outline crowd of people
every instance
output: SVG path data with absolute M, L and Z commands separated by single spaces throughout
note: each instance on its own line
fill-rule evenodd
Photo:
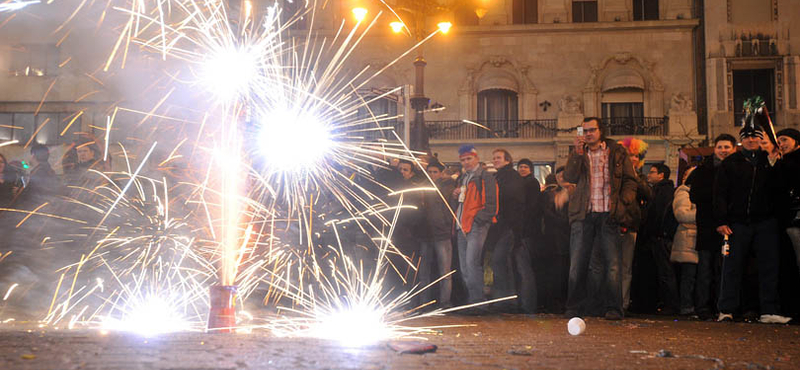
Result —
M 533 162 L 523 158 L 515 162 L 511 152 L 499 147 L 492 152 L 491 167 L 482 162 L 474 145 L 462 145 L 458 150 L 460 168 L 447 167 L 434 157 L 422 162 L 400 160 L 395 167 L 375 172 L 374 179 L 392 189 L 430 187 L 431 181 L 438 191 L 402 192 L 409 209 L 401 213 L 392 236 L 393 243 L 418 267 L 411 277 L 405 276 L 401 284 L 432 285 L 420 293 L 419 304 L 435 301 L 430 307 L 446 307 L 496 300 L 493 304 L 475 306 L 465 312 L 480 314 L 495 312 L 558 313 L 568 316 L 598 316 L 617 321 L 630 312 L 656 313 L 725 321 L 742 318 L 768 323 L 790 322 L 787 296 L 796 298 L 800 260 L 800 144 L 800 132 L 792 128 L 768 133 L 756 125 L 745 125 L 738 139 L 724 133 L 713 140 L 713 155 L 689 162 L 675 185 L 670 167 L 656 162 L 643 173 L 647 143 L 634 137 L 618 141 L 607 138 L 608 130 L 598 118 L 589 117 L 582 122 L 566 165 L 556 168 L 541 185 L 535 176 Z M 45 202 L 40 196 L 51 196 L 91 168 L 105 169 L 96 141 L 86 141 L 73 145 L 62 160 L 65 177 L 55 176 L 47 146 L 33 144 L 27 162 L 0 160 L 0 208 L 32 209 Z M 3 227 L 10 225 L 7 211 Z M 782 263 L 791 254 L 791 264 Z
M 40 205 L 52 197 L 66 192 L 65 188 L 67 184 L 76 185 L 89 168 L 93 168 L 102 171 L 108 169 L 108 162 L 102 160 L 102 154 L 96 141 L 89 139 L 82 139 L 70 145 L 60 162 L 64 175 L 60 177 L 52 167 L 50 148 L 41 144 L 33 143 L 26 154 L 22 158 L 9 161 L 4 155 L 0 154 L 0 208 L 26 209 L 28 205 Z
M 747 126 L 740 131 L 740 140 L 724 133 L 713 140 L 713 155 L 688 162 L 676 184 L 669 166 L 655 162 L 643 173 L 647 143 L 633 137 L 618 142 L 607 137 L 608 131 L 598 118 L 585 118 L 566 164 L 547 177 L 543 185 L 532 175 L 533 163 L 525 158 L 514 162 L 511 152 L 501 148 L 493 150 L 490 167 L 482 162 L 474 145 L 462 145 L 458 151 L 461 169 L 449 169 L 433 157 L 424 164 L 428 176 L 418 172 L 414 163 L 401 160 L 397 167 L 408 188 L 418 187 L 430 177 L 438 189 L 410 202 L 418 206 L 419 212 L 409 213 L 397 233 L 408 233 L 396 243 L 405 254 L 421 257 L 416 281 L 424 285 L 457 269 L 456 279 L 446 278 L 434 285 L 439 308 L 517 295 L 517 299 L 473 308 L 469 312 L 561 313 L 567 317 L 596 316 L 617 321 L 630 312 L 653 313 L 723 321 L 741 318 L 766 323 L 785 323 L 791 320 L 779 296 L 779 286 L 788 287 L 790 297 L 797 295 L 798 272 L 779 274 L 782 247 L 789 250 L 800 267 L 800 153 L 800 132 L 788 128 L 775 133 L 773 143 L 760 127 Z M 433 298 L 433 289 L 423 291 L 423 302 Z

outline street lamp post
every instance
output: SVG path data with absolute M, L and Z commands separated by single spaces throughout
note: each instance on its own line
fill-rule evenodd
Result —
M 415 113 L 410 130 L 410 141 L 409 145 L 412 150 L 417 150 L 427 152 L 429 151 L 429 137 L 427 128 L 425 125 L 424 111 L 428 108 L 429 100 L 424 93 L 424 69 L 427 64 L 421 55 L 414 60 L 415 72 L 415 84 L 414 93 L 410 99 L 411 106 Z
M 423 55 L 423 46 L 419 45 L 417 55 L 413 63 L 415 67 L 415 82 L 413 92 L 410 99 L 411 106 L 414 111 L 414 117 L 410 129 L 409 147 L 413 150 L 424 152 L 429 152 L 429 136 L 425 121 L 424 113 L 428 108 L 430 99 L 424 95 L 424 69 L 427 64 Z M 426 23 L 427 17 L 449 10 L 435 1 L 427 0 L 398 0 L 395 7 L 396 10 L 406 13 L 410 24 L 398 21 L 389 24 L 395 33 L 405 31 L 419 43 L 429 36 L 428 28 Z M 447 33 L 452 25 L 450 22 L 439 22 L 435 32 Z

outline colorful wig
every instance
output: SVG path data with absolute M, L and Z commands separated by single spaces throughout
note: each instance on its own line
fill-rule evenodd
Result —
M 648 144 L 642 140 L 631 137 L 627 137 L 617 143 L 625 147 L 630 154 L 637 154 L 640 160 L 639 167 L 641 168 L 645 162 L 641 161 L 644 159 L 646 152 L 648 148 Z

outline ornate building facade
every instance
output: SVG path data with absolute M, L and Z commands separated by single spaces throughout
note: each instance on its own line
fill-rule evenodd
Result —
M 677 169 L 681 148 L 696 146 L 722 132 L 736 133 L 735 117 L 745 96 L 756 93 L 764 95 L 778 127 L 800 126 L 800 40 L 798 0 L 388 0 L 405 22 L 418 16 L 424 36 L 431 34 L 442 17 L 454 23 L 449 33 L 435 35 L 416 50 L 408 52 L 418 42 L 414 35 L 391 33 L 390 24 L 398 18 L 375 0 L 329 1 L 314 17 L 314 32 L 323 37 L 334 37 L 340 26 L 353 27 L 352 9 L 357 6 L 368 8 L 367 22 L 372 28 L 348 59 L 347 68 L 355 73 L 369 67 L 371 71 L 386 69 L 361 89 L 367 94 L 380 95 L 388 89 L 426 85 L 424 96 L 431 99 L 424 116 L 432 150 L 443 162 L 457 162 L 456 148 L 464 142 L 474 143 L 486 161 L 494 148 L 505 147 L 518 159 L 526 157 L 542 167 L 542 174 L 565 161 L 577 127 L 584 117 L 597 116 L 610 125 L 613 138 L 635 135 L 650 143 L 646 162 L 664 162 Z M 0 31 L 0 125 L 0 143 L 19 138 L 20 144 L 0 148 L 9 157 L 20 157 L 23 144 L 33 140 L 51 146 L 62 145 L 72 131 L 99 131 L 117 104 L 149 110 L 165 93 L 142 95 L 150 83 L 144 78 L 130 79 L 132 69 L 150 72 L 161 61 L 130 57 L 123 74 L 119 57 L 107 70 L 105 65 L 117 37 L 97 37 L 97 14 L 86 16 L 94 22 L 73 22 L 69 29 L 56 28 L 75 7 L 57 2 L 32 12 L 21 12 L 3 21 Z M 394 115 L 408 111 L 404 95 L 414 96 L 412 91 L 380 99 L 369 106 L 372 113 Z M 118 115 L 119 128 L 139 120 L 136 115 Z M 296 11 L 298 1 L 283 1 L 285 15 Z M 304 22 L 298 22 L 293 32 L 302 37 Z M 274 1 L 250 0 L 265 7 Z M 402 118 L 392 123 L 402 132 Z M 413 9 L 426 9 L 425 14 L 414 14 Z M 419 54 L 426 62 L 413 64 Z
M 647 162 L 665 162 L 677 170 L 680 148 L 699 144 L 706 138 L 705 130 L 697 120 L 698 63 L 702 64 L 702 54 L 698 55 L 697 38 L 701 23 L 691 0 L 633 1 L 499 0 L 487 2 L 464 2 L 477 5 L 479 18 L 455 17 L 454 27 L 448 34 L 435 36 L 424 45 L 426 96 L 447 109 L 426 113 L 425 118 L 430 134 L 431 151 L 445 162 L 457 162 L 457 147 L 464 142 L 475 143 L 484 161 L 491 158 L 491 150 L 501 147 L 508 149 L 516 159 L 527 157 L 546 171 L 565 162 L 577 128 L 584 117 L 600 117 L 610 125 L 612 137 L 637 136 L 650 143 Z M 376 31 L 363 41 L 354 66 L 388 65 L 414 42 L 406 36 Z M 414 57 L 407 56 L 391 66 L 383 78 L 373 81 L 369 88 L 378 89 L 415 83 Z M 347 8 L 332 11 L 346 18 Z M 427 23 L 435 23 L 435 16 L 428 16 Z
M 779 127 L 800 127 L 800 36 L 800 2 L 787 0 L 705 0 L 705 61 L 709 134 L 714 135 L 725 132 L 732 133 L 738 130 L 735 126 L 739 120 L 743 101 L 753 95 L 761 95 L 764 99 L 775 125 Z

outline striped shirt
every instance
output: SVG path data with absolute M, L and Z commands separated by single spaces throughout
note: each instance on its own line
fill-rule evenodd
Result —
M 590 169 L 590 190 L 589 212 L 609 212 L 610 208 L 610 191 L 609 156 L 609 151 L 605 142 L 601 142 L 599 150 L 587 150 L 587 155 L 589 159 Z

